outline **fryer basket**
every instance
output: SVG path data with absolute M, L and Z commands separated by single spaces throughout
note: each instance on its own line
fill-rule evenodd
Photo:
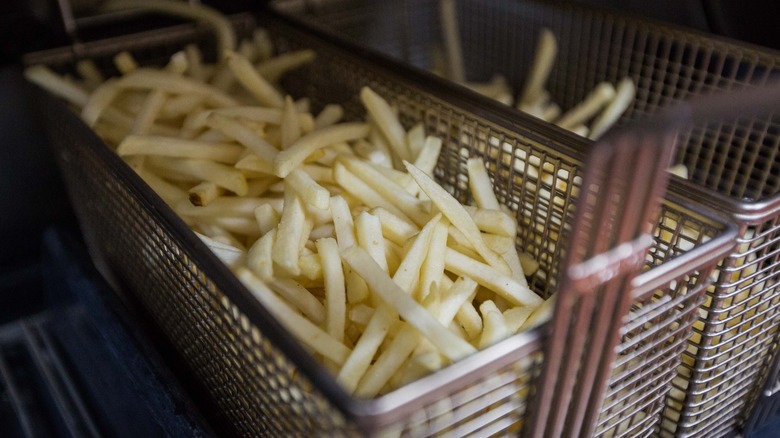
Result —
M 780 115 L 776 113 L 754 117 L 700 124 L 682 132 L 674 163 L 686 165 L 690 180 L 673 177 L 669 190 L 729 214 L 740 227 L 739 243 L 733 253 L 721 261 L 683 360 L 664 418 L 663 435 L 721 436 L 756 429 L 766 420 L 780 415 L 780 357 L 778 351 L 780 315 L 780 289 L 776 286 L 780 263 Z M 636 98 L 618 124 L 624 124 L 691 97 L 722 91 L 758 87 L 780 79 L 780 52 L 638 17 L 562 2 L 546 1 L 456 0 L 456 8 L 467 81 L 485 81 L 500 72 L 519 94 L 534 55 L 539 30 L 547 26 L 557 36 L 559 51 L 547 85 L 553 100 L 566 110 L 582 100 L 597 83 L 631 77 L 637 86 Z M 443 46 L 438 0 L 385 2 L 366 0 L 275 0 L 275 7 L 308 23 L 426 70 L 435 66 L 435 52 Z M 567 144 L 586 151 L 593 142 L 575 137 Z M 496 111 L 523 117 L 517 110 L 495 103 Z M 560 130 L 550 123 L 546 129 Z
M 372 435 L 393 431 L 413 435 L 478 433 L 484 435 L 525 431 L 542 365 L 543 327 L 516 336 L 377 399 L 368 401 L 351 398 L 303 350 L 169 208 L 64 105 L 43 92 L 38 92 L 39 105 L 80 222 L 94 258 L 119 288 L 140 301 L 209 392 L 224 419 L 241 435 L 289 434 Z M 279 52 L 307 46 L 318 52 L 317 62 L 290 76 L 284 86 L 294 94 L 310 96 L 315 110 L 325 103 L 341 102 L 353 118 L 361 114 L 356 97 L 361 86 L 368 85 L 397 106 L 403 123 L 424 122 L 427 132 L 441 137 L 445 144 L 434 176 L 463 202 L 467 198 L 466 158 L 477 155 L 485 157 L 499 200 L 516 213 L 520 226 L 517 245 L 537 258 L 541 267 L 528 284 L 543 298 L 557 290 L 560 266 L 583 170 L 584 155 L 568 147 L 569 134 L 546 130 L 539 123 L 520 124 L 450 87 L 323 36 L 313 34 L 281 18 L 263 16 L 261 24 L 269 31 Z M 617 365 L 601 398 L 605 402 L 597 426 L 598 434 L 617 436 L 645 434 L 658 428 L 661 410 L 715 261 L 731 249 L 736 230 L 725 219 L 669 195 L 660 206 L 643 272 L 634 281 L 631 310 L 616 351 Z M 126 49 L 143 63 L 158 63 L 199 36 L 196 26 L 181 27 L 80 46 L 79 55 L 96 59 L 104 66 L 111 55 Z M 43 63 L 68 72 L 76 59 L 72 50 L 65 48 L 27 56 L 27 64 Z M 239 29 L 251 28 L 246 15 L 238 18 Z M 542 168 L 555 176 L 552 183 L 540 177 Z

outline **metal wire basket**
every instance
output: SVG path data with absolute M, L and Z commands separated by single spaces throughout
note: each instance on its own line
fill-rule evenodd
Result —
M 714 436 L 727 435 L 746 425 L 747 431 L 780 412 L 780 357 L 777 352 L 780 294 L 777 284 L 780 207 L 779 115 L 773 114 L 700 125 L 684 132 L 674 162 L 685 165 L 690 175 L 688 181 L 675 177 L 670 190 L 728 213 L 741 225 L 738 248 L 720 263 L 714 286 L 710 287 L 665 414 L 663 434 Z M 582 100 L 597 83 L 631 77 L 637 86 L 636 98 L 619 123 L 625 123 L 692 96 L 760 86 L 780 77 L 780 52 L 655 22 L 576 5 L 530 0 L 517 2 L 460 0 L 456 2 L 466 78 L 472 81 L 485 81 L 500 72 L 519 91 L 535 52 L 537 35 L 542 26 L 552 29 L 558 40 L 559 52 L 547 86 L 554 100 L 567 109 Z M 433 68 L 435 49 L 443 44 L 438 1 L 392 2 L 336 0 L 302 1 L 277 0 L 277 7 L 312 24 L 338 32 L 339 36 L 356 41 L 424 69 Z M 589 148 L 588 140 L 572 139 L 572 147 Z M 744 424 L 756 404 L 754 420 Z M 512 108 L 504 107 L 498 110 L 517 114 Z
M 605 285 L 622 282 L 610 292 L 616 305 L 604 311 L 616 318 L 597 321 L 607 354 L 593 348 L 589 394 L 576 378 L 570 388 L 540 388 L 538 384 L 544 365 L 545 327 L 517 335 L 436 373 L 373 400 L 359 400 L 347 395 L 323 367 L 319 366 L 153 192 L 75 114 L 42 91 L 37 98 L 82 228 L 96 262 L 121 290 L 140 301 L 203 384 L 225 420 L 242 435 L 286 434 L 373 435 L 391 431 L 410 435 L 530 433 L 528 426 L 552 417 L 534 401 L 544 394 L 574 398 L 584 431 L 595 428 L 597 435 L 645 435 L 657 429 L 663 405 L 715 262 L 730 250 L 737 231 L 724 219 L 671 196 L 636 219 L 653 239 L 645 256 L 639 245 L 628 255 L 610 252 L 623 236 L 603 249 L 618 265 L 587 264 Z M 566 146 L 572 138 L 531 120 L 521 125 L 447 85 L 295 25 L 282 18 L 264 15 L 262 23 L 281 52 L 307 46 L 317 51 L 317 62 L 289 77 L 284 86 L 293 94 L 309 96 L 315 109 L 332 102 L 342 103 L 351 117 L 361 116 L 357 94 L 367 84 L 396 105 L 403 123 L 424 122 L 426 131 L 445 139 L 435 177 L 463 202 L 468 194 L 465 160 L 474 155 L 486 157 L 499 200 L 515 212 L 522 228 L 517 237 L 518 246 L 538 259 L 540 267 L 528 283 L 540 296 L 547 297 L 560 288 L 562 262 L 585 169 L 583 154 Z M 168 56 L 202 35 L 192 25 L 81 45 L 77 54 L 69 47 L 28 56 L 26 62 L 68 71 L 79 56 L 92 58 L 105 67 L 113 54 L 125 49 L 143 63 L 163 63 Z M 252 20 L 245 16 L 237 18 L 238 29 L 252 28 Z M 555 399 L 558 412 L 566 412 L 567 401 Z M 633 269 L 640 265 L 644 271 L 631 281 Z M 589 317 L 595 317 L 601 307 L 595 305 Z M 554 176 L 551 181 L 541 177 L 545 172 Z M 652 195 L 644 208 L 653 206 Z

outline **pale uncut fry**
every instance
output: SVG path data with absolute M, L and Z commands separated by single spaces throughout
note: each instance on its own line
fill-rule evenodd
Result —
M 209 160 L 185 158 L 179 158 L 159 157 L 156 161 L 156 166 L 161 166 L 165 169 L 172 170 L 178 173 L 191 176 L 201 180 L 210 181 L 240 196 L 244 195 L 247 190 L 247 185 L 246 178 L 237 170 L 227 166 Z
M 222 194 L 222 189 L 212 182 L 203 182 L 190 189 L 188 198 L 191 203 L 196 206 L 205 206 Z
M 322 166 L 315 164 L 305 164 L 300 168 L 305 172 L 315 181 L 322 184 L 334 184 L 335 180 L 333 179 L 333 175 L 332 168 Z
M 478 312 L 471 302 L 465 302 L 458 310 L 456 314 L 456 319 L 471 340 L 478 339 L 483 329 L 482 320 Z
M 518 256 L 523 272 L 525 276 L 532 276 L 539 268 L 539 264 L 537 260 L 531 255 L 524 252 L 518 252 Z
M 512 240 L 507 238 L 503 238 L 510 241 L 511 246 L 504 251 L 497 251 L 502 257 L 510 268 L 512 278 L 523 286 L 528 287 L 527 279 L 525 277 L 525 273 L 522 266 L 516 249 Z M 496 249 L 493 245 L 488 245 L 492 248 Z
M 247 181 L 248 187 L 245 197 L 259 197 L 267 193 L 269 188 L 275 181 L 274 179 L 261 177 L 257 178 L 251 179 Z
M 372 143 L 361 139 L 355 142 L 353 149 L 356 155 L 371 163 L 387 168 L 392 168 L 392 158 L 386 154 L 383 150 Z
M 412 160 L 416 160 L 425 143 L 425 128 L 422 123 L 418 123 L 409 130 L 406 135 L 407 148 L 408 148 L 410 152 L 410 156 Z
M 360 99 L 369 114 L 377 125 L 388 141 L 392 150 L 399 159 L 404 160 L 410 160 L 411 156 L 406 145 L 405 136 L 405 131 L 394 112 L 392 110 L 386 100 L 367 87 L 362 87 L 360 94 Z
M 490 299 L 481 303 L 479 309 L 483 318 L 483 328 L 478 345 L 481 350 L 500 341 L 508 337 L 512 332 L 507 325 L 502 314 L 496 306 Z
M 235 274 L 253 294 L 282 324 L 288 330 L 299 340 L 313 350 L 337 364 L 342 364 L 350 354 L 350 349 L 338 341 L 304 317 L 298 314 L 280 299 L 259 279 L 247 269 L 239 268 Z
M 343 107 L 341 105 L 333 104 L 327 104 L 321 111 L 314 119 L 314 129 L 320 129 L 338 123 L 342 119 L 344 115 Z
M 196 108 L 200 107 L 203 103 L 205 99 L 201 96 L 189 95 L 179 95 L 170 97 L 165 103 L 160 113 L 162 118 L 174 119 L 180 117 L 186 116 Z
M 126 51 L 122 51 L 113 57 L 114 64 L 119 72 L 123 74 L 128 74 L 138 69 L 138 65 L 134 58 L 130 53 Z
M 407 240 L 415 235 L 419 232 L 419 228 L 414 224 L 389 212 L 385 208 L 378 207 L 371 210 L 371 213 L 379 218 L 381 223 L 383 235 L 392 242 L 398 245 L 403 245 Z
M 118 87 L 132 89 L 158 89 L 175 94 L 188 94 L 206 97 L 209 101 L 219 106 L 237 106 L 236 100 L 218 89 L 190 78 L 182 77 L 172 73 L 160 70 L 153 70 L 145 68 L 139 68 L 131 73 L 119 78 L 116 83 Z
M 401 367 L 408 357 L 417 346 L 421 338 L 419 333 L 411 324 L 404 324 L 388 347 L 380 355 L 374 363 L 366 372 L 355 391 L 356 396 L 364 398 L 370 398 L 376 396 L 390 379 Z
M 246 254 L 240 249 L 223 243 L 196 232 L 196 234 L 205 245 L 226 265 L 230 267 L 238 266 Z
M 330 204 L 330 195 L 329 191 L 318 184 L 308 173 L 301 169 L 295 169 L 283 180 L 294 190 L 295 190 L 303 201 L 310 204 L 319 209 L 327 209 Z
M 437 225 L 432 234 L 424 264 L 420 276 L 420 280 L 416 298 L 421 302 L 427 295 L 434 284 L 438 289 L 438 283 L 444 273 L 444 255 L 446 251 L 449 225 L 446 220 L 442 220 Z
M 273 249 L 273 260 L 292 275 L 295 276 L 300 274 L 300 268 L 298 267 L 299 247 L 305 221 L 305 211 L 299 198 L 293 190 L 289 188 L 285 190 L 284 202 L 284 206 L 279 224 L 277 228 L 277 235 Z
M 327 313 L 326 324 L 327 332 L 336 339 L 340 341 L 344 340 L 344 333 L 346 321 L 346 294 L 344 276 L 337 243 L 332 237 L 316 240 L 316 244 L 321 263 L 326 295 L 326 307 Z
M 478 229 L 485 232 L 507 237 L 514 239 L 517 234 L 517 223 L 516 219 L 503 211 L 499 209 L 495 210 L 482 209 L 471 206 L 464 206 L 465 209 L 474 221 Z
M 613 85 L 607 82 L 603 82 L 596 85 L 592 91 L 587 95 L 583 101 L 568 111 L 558 120 L 554 123 L 565 129 L 570 129 L 589 120 L 605 107 L 615 96 L 615 89 Z
M 631 78 L 624 78 L 617 84 L 615 97 L 596 119 L 594 120 L 588 137 L 592 139 L 597 139 L 603 135 L 620 117 L 633 102 L 636 92 L 636 88 Z
M 47 67 L 38 65 L 26 68 L 24 72 L 25 78 L 51 93 L 64 99 L 82 109 L 87 103 L 89 99 L 89 94 L 79 86 L 68 81 L 53 72 Z
M 235 163 L 244 149 L 238 145 L 223 143 L 209 143 L 161 136 L 141 135 L 128 135 L 118 146 L 116 151 L 120 156 L 139 155 L 156 155 L 170 157 L 194 158 L 225 163 Z
M 282 200 L 273 198 L 251 198 L 222 196 L 212 200 L 207 206 L 195 206 L 187 200 L 182 201 L 176 205 L 175 210 L 180 213 L 189 216 L 204 217 L 208 216 L 217 217 L 235 217 L 252 218 L 257 208 L 266 205 L 276 206 L 280 211 L 282 207 Z
M 248 127 L 240 122 L 229 117 L 217 113 L 213 113 L 208 116 L 207 125 L 219 131 L 228 137 L 233 139 L 247 148 L 264 161 L 271 163 L 278 153 L 278 150 Z
M 487 234 L 483 233 L 483 239 L 488 246 L 494 251 L 499 254 L 506 259 L 503 253 L 508 252 L 514 252 L 516 255 L 515 241 L 511 238 L 504 236 L 493 234 Z M 449 231 L 454 234 L 452 229 Z M 518 265 L 519 267 L 519 260 Z
M 552 295 L 551 297 L 545 300 L 539 305 L 534 310 L 525 322 L 521 325 L 519 330 L 526 330 L 537 326 L 549 320 L 552 316 L 555 305 L 556 295 Z
M 184 50 L 185 56 L 187 57 L 188 69 L 187 73 L 196 80 L 205 81 L 206 75 L 203 64 L 202 57 L 202 53 L 196 44 L 188 44 Z
M 276 229 L 271 229 L 253 244 L 248 250 L 246 263 L 248 268 L 263 280 L 267 280 L 272 278 L 274 274 L 272 254 L 272 250 L 276 235 Z
M 422 225 L 427 222 L 430 216 L 418 199 L 408 193 L 404 188 L 385 176 L 368 163 L 361 160 L 348 157 L 343 157 L 339 160 L 350 172 L 362 180 L 364 184 L 372 188 L 383 198 L 391 203 L 418 225 Z M 370 207 L 377 204 L 369 203 Z
M 285 97 L 285 103 L 283 109 L 283 114 L 281 126 L 281 148 L 285 149 L 295 142 L 300 137 L 302 133 L 297 110 L 295 104 L 290 96 Z
M 81 117 L 88 126 L 94 127 L 100 117 L 103 113 L 112 103 L 120 93 L 121 89 L 115 86 L 116 79 L 109 79 L 101 85 L 96 88 L 89 96 L 81 111 Z
M 428 175 L 433 175 L 433 170 L 435 169 L 442 147 L 442 141 L 439 137 L 427 136 L 422 149 L 416 158 L 414 164 L 414 166 L 420 169 Z
M 233 247 L 246 251 L 246 247 L 240 242 L 229 232 L 221 227 L 200 222 L 197 222 L 190 226 L 197 232 L 200 232 L 212 239 Z
M 364 279 L 371 289 L 389 305 L 393 306 L 398 313 L 409 323 L 413 325 L 424 336 L 446 357 L 454 361 L 474 353 L 476 350 L 469 344 L 456 336 L 443 326 L 410 296 L 399 287 L 368 255 L 364 250 L 358 247 L 352 247 L 342 252 L 342 258 Z
M 275 177 L 271 162 L 256 155 L 252 154 L 239 160 L 235 165 L 236 169 L 246 170 Z
M 254 96 L 261 105 L 279 108 L 284 107 L 284 97 L 264 78 L 257 72 L 252 64 L 244 57 L 234 52 L 229 52 L 226 57 L 227 64 L 235 77 L 248 92 Z
M 388 264 L 385 256 L 386 250 L 384 243 L 384 238 L 382 234 L 381 224 L 378 218 L 366 212 L 361 212 L 355 220 L 355 232 L 357 240 L 359 246 L 363 248 L 382 269 L 383 271 L 388 272 Z
M 351 307 L 348 314 L 348 317 L 351 322 L 362 325 L 367 325 L 376 309 L 364 304 L 358 304 Z
M 408 171 L 418 184 L 422 190 L 451 223 L 463 233 L 481 257 L 500 272 L 508 272 L 509 270 L 504 261 L 494 252 L 487 247 L 482 239 L 481 234 L 477 226 L 461 204 L 427 175 L 422 171 L 406 161 L 404 164 Z
M 104 77 L 92 60 L 88 59 L 81 59 L 76 64 L 76 69 L 79 75 L 83 79 L 85 84 L 91 89 L 93 90 L 104 82 Z
M 274 160 L 273 165 L 274 173 L 280 177 L 285 177 L 311 154 L 317 150 L 334 143 L 349 141 L 365 137 L 368 133 L 369 128 L 367 124 L 352 122 L 329 126 L 312 132 L 305 135 L 288 148 L 278 153 Z
M 301 281 L 307 279 L 315 283 L 316 287 L 320 287 L 323 283 L 324 279 L 323 267 L 318 254 L 303 254 L 299 259 L 298 263 L 301 270 Z
M 322 238 L 331 237 L 335 237 L 335 226 L 331 223 L 325 223 L 314 228 L 310 234 L 310 239 L 314 241 Z
M 254 238 L 260 237 L 260 233 L 256 221 L 250 218 L 236 217 L 225 217 L 206 216 L 202 217 L 199 217 L 198 220 L 209 224 L 218 226 L 228 231 L 238 234 Z M 198 209 L 202 207 L 194 207 Z
M 541 113 L 539 117 L 548 122 L 552 122 L 560 116 L 562 111 L 560 106 L 554 103 L 550 102 L 542 108 Z
M 489 289 L 510 302 L 515 305 L 536 306 L 542 302 L 541 298 L 529 289 L 510 277 L 485 264 L 463 255 L 451 249 L 447 249 L 445 257 L 445 269 L 458 275 L 471 277 L 480 284 Z
M 316 56 L 315 51 L 308 49 L 296 51 L 281 54 L 257 64 L 256 67 L 257 73 L 272 83 L 277 82 L 280 77 L 289 71 L 297 68 L 313 61 Z
M 281 297 L 291 304 L 303 313 L 309 320 L 318 325 L 322 324 L 325 320 L 326 316 L 325 308 L 319 300 L 315 297 L 305 288 L 292 279 L 282 278 L 275 278 L 268 281 L 269 287 Z
M 509 330 L 513 333 L 515 333 L 519 331 L 521 327 L 533 312 L 535 309 L 532 307 L 513 307 L 503 312 L 504 319 Z
M 173 73 L 178 75 L 182 75 L 186 72 L 188 67 L 187 60 L 186 56 L 183 51 L 180 51 L 175 53 L 170 57 L 169 62 L 165 67 L 165 70 Z
M 688 179 L 689 178 L 689 174 L 688 169 L 685 164 L 678 164 L 669 168 L 668 171 L 669 172 L 684 179 Z
M 551 30 L 544 28 L 540 33 L 535 54 L 534 60 L 531 65 L 531 69 L 520 97 L 519 102 L 525 104 L 530 104 L 538 98 L 542 93 L 555 60 L 558 50 L 556 38 Z
M 492 184 L 482 159 L 478 157 L 467 159 L 467 170 L 469 178 L 469 188 L 473 198 L 479 208 L 488 209 L 499 210 L 499 204 L 493 191 Z
M 589 137 L 589 135 L 590 129 L 586 126 L 583 124 L 574 127 L 569 130 L 574 133 L 583 137 Z

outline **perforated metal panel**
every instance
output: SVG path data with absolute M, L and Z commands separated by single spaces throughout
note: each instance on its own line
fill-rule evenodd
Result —
M 138 297 L 207 389 L 221 413 L 242 435 L 326 434 L 330 436 L 397 431 L 414 436 L 472 432 L 484 435 L 523 432 L 533 402 L 534 384 L 542 362 L 540 330 L 515 337 L 376 400 L 356 400 L 343 393 L 332 378 L 304 352 L 155 194 L 64 106 L 43 95 L 41 106 L 74 205 L 95 257 L 117 278 L 125 291 Z M 521 226 L 517 246 L 536 257 L 541 267 L 529 282 L 534 291 L 546 298 L 554 291 L 582 170 L 582 155 L 569 147 L 570 136 L 548 131 L 531 121 L 526 125 L 494 115 L 490 106 L 484 106 L 428 79 L 393 70 L 393 65 L 377 64 L 276 20 L 263 21 L 280 51 L 309 46 L 317 51 L 317 62 L 286 79 L 285 86 L 292 94 L 311 97 L 315 110 L 325 103 L 342 102 L 351 118 L 363 116 L 356 97 L 361 86 L 369 85 L 397 106 L 403 123 L 424 122 L 427 132 L 443 137 L 444 147 L 434 176 L 462 201 L 467 197 L 466 158 L 477 155 L 485 156 L 500 201 L 516 212 Z M 735 231 L 723 220 L 671 199 L 663 204 L 646 266 L 637 283 L 653 286 L 636 292 L 634 307 L 618 352 L 619 363 L 611 378 L 599 430 L 606 434 L 655 431 L 660 419 L 652 413 L 661 409 L 691 328 L 692 318 L 713 264 L 729 247 Z M 103 57 L 127 48 L 141 61 L 161 59 L 148 54 L 172 53 L 197 34 L 183 32 L 183 42 L 164 31 L 140 43 L 130 36 L 124 45 L 116 42 L 83 47 L 85 56 Z M 65 70 L 73 63 L 72 52 L 67 49 L 29 57 L 28 62 L 44 62 Z

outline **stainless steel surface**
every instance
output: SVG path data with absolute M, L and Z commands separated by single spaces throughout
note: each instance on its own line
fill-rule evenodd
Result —
M 93 254 L 120 286 L 142 302 L 205 385 L 224 415 L 241 434 L 374 434 L 396 430 L 410 435 L 520 433 L 530 418 L 526 407 L 535 403 L 544 339 L 541 329 L 514 337 L 448 368 L 374 400 L 357 400 L 347 395 L 275 321 L 155 194 L 63 105 L 41 93 L 41 108 L 79 218 Z M 560 289 L 559 275 L 584 170 L 582 154 L 571 152 L 569 135 L 497 115 L 491 107 L 436 82 L 338 44 L 329 43 L 279 19 L 262 17 L 263 23 L 281 52 L 305 46 L 316 50 L 317 62 L 287 78 L 285 85 L 292 94 L 310 96 L 315 111 L 326 103 L 344 103 L 349 117 L 362 117 L 356 95 L 362 85 L 369 85 L 397 106 L 404 125 L 423 122 L 427 132 L 444 138 L 444 147 L 434 176 L 462 201 L 467 199 L 466 157 L 485 156 L 500 201 L 514 211 L 520 224 L 517 245 L 538 259 L 541 267 L 528 283 L 543 298 Z M 618 435 L 653 430 L 687 339 L 713 263 L 729 250 L 736 232 L 724 219 L 672 200 L 664 200 L 654 221 L 638 215 L 635 223 L 652 230 L 653 240 L 636 284 L 655 286 L 640 295 L 628 287 L 622 296 L 617 290 L 611 293 L 631 306 L 626 323 L 618 333 L 617 320 L 601 328 L 602 333 L 620 337 L 613 367 L 607 354 L 598 365 L 596 386 L 608 378 L 604 393 L 594 393 L 592 402 L 602 398 L 609 412 L 587 403 L 589 420 L 600 412 L 597 433 Z M 106 68 L 113 53 L 126 49 L 143 63 L 159 63 L 191 41 L 200 41 L 213 50 L 213 43 L 191 26 L 181 27 L 84 45 L 84 53 Z M 75 61 L 72 49 L 65 48 L 29 56 L 27 63 L 45 63 L 67 72 Z M 252 21 L 240 16 L 236 22 L 242 35 L 252 28 Z M 685 258 L 687 252 L 699 249 L 713 255 L 708 259 Z M 641 197 L 636 200 L 645 209 L 653 204 Z M 617 276 L 612 279 L 624 282 L 629 277 Z

